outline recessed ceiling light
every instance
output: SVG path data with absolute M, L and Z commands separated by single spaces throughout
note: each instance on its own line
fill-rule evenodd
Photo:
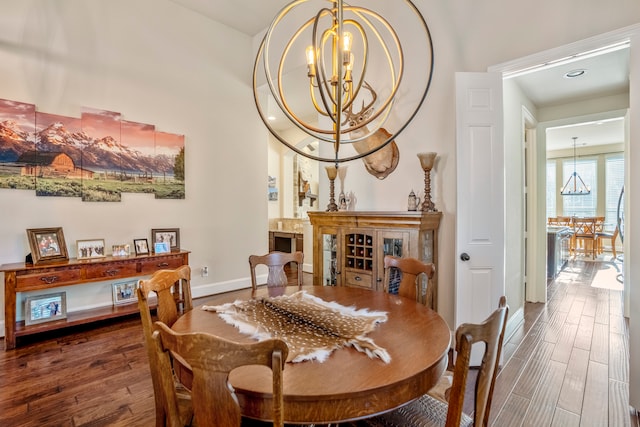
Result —
M 585 74 L 587 70 L 583 69 L 574 69 L 564 74 L 564 77 L 567 78 L 574 78 L 579 77 Z

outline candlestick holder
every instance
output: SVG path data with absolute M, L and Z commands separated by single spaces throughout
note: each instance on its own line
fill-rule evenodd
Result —
M 338 207 L 335 201 L 335 180 L 337 176 L 338 169 L 337 165 L 329 165 L 325 167 L 329 180 L 329 203 L 326 210 L 328 212 L 334 212 L 338 211 Z
M 437 154 L 438 153 L 432 152 L 426 153 L 418 153 L 417 155 L 420 161 L 421 166 L 425 174 L 425 185 L 424 196 L 422 206 L 422 212 L 436 212 L 435 206 L 431 199 L 431 185 L 430 172 L 434 165 Z

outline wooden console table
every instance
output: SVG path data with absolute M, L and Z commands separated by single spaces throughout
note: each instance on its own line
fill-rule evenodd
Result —
M 0 271 L 4 272 L 5 288 L 5 350 L 16 348 L 16 337 L 34 334 L 56 329 L 124 316 L 138 312 L 137 304 L 102 307 L 68 313 L 65 319 L 25 326 L 25 321 L 16 321 L 17 292 L 45 291 L 58 287 L 149 275 L 160 269 L 173 269 L 188 264 L 189 251 L 182 250 L 169 253 L 122 257 L 109 257 L 87 260 L 70 259 L 64 262 L 40 265 L 21 263 L 4 264 L 0 267 Z

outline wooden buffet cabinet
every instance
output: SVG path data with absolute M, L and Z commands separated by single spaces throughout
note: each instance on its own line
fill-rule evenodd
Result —
M 5 350 L 14 349 L 18 337 L 101 320 L 123 316 L 138 312 L 137 304 L 106 306 L 93 309 L 71 312 L 63 319 L 26 326 L 24 321 L 17 321 L 16 316 L 17 292 L 47 291 L 58 287 L 76 285 L 149 275 L 160 269 L 173 269 L 188 264 L 189 251 L 180 250 L 169 253 L 122 257 L 108 257 L 86 260 L 71 259 L 67 261 L 49 264 L 37 265 L 22 263 L 5 264 L 0 267 L 0 271 L 4 272 L 5 288 Z
M 432 281 L 433 289 L 433 301 L 424 301 L 429 306 L 437 310 L 437 276 L 438 230 L 442 213 L 414 211 L 400 212 L 350 211 L 328 212 L 317 212 L 309 211 L 308 215 L 313 226 L 313 285 L 346 286 L 353 286 L 377 290 L 383 290 L 384 270 L 383 260 L 385 255 L 415 258 L 436 264 L 436 272 Z

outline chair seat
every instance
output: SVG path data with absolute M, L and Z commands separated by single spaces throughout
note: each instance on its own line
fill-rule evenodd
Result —
M 448 370 L 439 378 L 438 382 L 427 394 L 432 397 L 443 402 L 444 403 L 448 403 L 451 389 L 453 381 L 453 371 Z
M 373 427 L 441 427 L 445 425 L 447 416 L 448 405 L 441 401 L 428 395 L 425 395 L 412 402 L 398 409 L 383 415 L 362 421 L 359 425 Z M 463 412 L 460 425 L 462 427 L 473 426 L 473 419 Z

